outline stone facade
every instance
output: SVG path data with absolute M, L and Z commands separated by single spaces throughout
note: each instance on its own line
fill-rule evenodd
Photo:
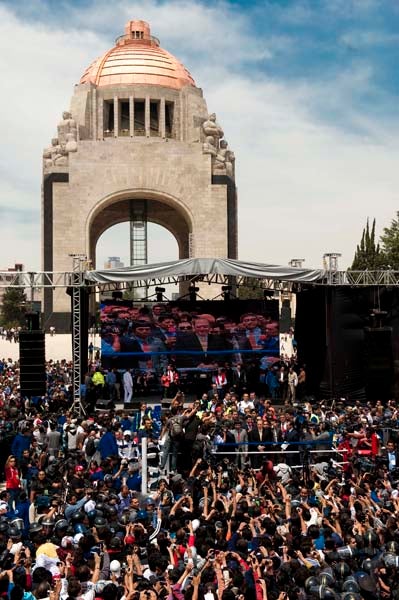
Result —
M 65 113 L 58 127 L 57 136 L 43 154 L 43 172 L 44 178 L 42 203 L 43 235 L 43 269 L 50 271 L 71 271 L 71 253 L 84 253 L 95 264 L 95 248 L 99 237 L 108 228 L 117 223 L 129 220 L 129 205 L 132 200 L 147 200 L 148 220 L 166 227 L 177 239 L 180 257 L 237 257 L 236 195 L 234 181 L 234 157 L 220 135 L 212 141 L 209 129 L 203 130 L 210 118 L 201 90 L 193 85 L 185 85 L 180 90 L 154 85 L 117 85 L 97 86 L 89 81 L 76 85 L 69 113 Z M 71 308 L 68 296 L 62 291 L 48 292 L 45 296 L 45 319 L 48 326 L 53 322 L 62 327 L 56 313 L 67 314 Z

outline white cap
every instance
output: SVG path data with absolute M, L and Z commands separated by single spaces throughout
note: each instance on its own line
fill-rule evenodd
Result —
M 194 532 L 197 530 L 200 525 L 200 521 L 197 519 L 193 519 L 195 520 L 192 520 L 191 524 Z
M 110 564 L 110 571 L 118 577 L 120 576 L 121 569 L 121 565 L 119 561 L 117 560 L 112 560 Z
M 75 545 L 77 545 L 82 537 L 84 537 L 84 534 L 82 533 L 78 533 L 73 537 L 73 541 Z

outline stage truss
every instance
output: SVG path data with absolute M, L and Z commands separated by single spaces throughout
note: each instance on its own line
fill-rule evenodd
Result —
M 76 411 L 82 414 L 83 410 L 81 399 L 81 384 L 80 377 L 82 360 L 80 343 L 81 337 L 81 288 L 88 288 L 93 292 L 101 292 L 143 288 L 150 288 L 170 284 L 177 285 L 182 282 L 224 285 L 234 285 L 238 288 L 244 286 L 255 289 L 261 289 L 285 292 L 297 292 L 304 288 L 318 286 L 381 287 L 399 287 L 399 271 L 388 270 L 384 271 L 351 271 L 323 270 L 320 278 L 315 281 L 303 283 L 275 278 L 264 278 L 213 274 L 174 276 L 144 279 L 139 279 L 129 282 L 106 283 L 98 284 L 88 280 L 85 268 L 87 264 L 85 255 L 72 255 L 73 267 L 72 272 L 14 272 L 6 271 L 0 272 L 0 288 L 22 288 L 31 292 L 31 298 L 33 290 L 49 288 L 69 288 L 72 292 L 72 312 L 73 404 Z
M 312 282 L 295 282 L 280 278 L 260 278 L 215 274 L 192 275 L 139 279 L 129 282 L 106 283 L 98 284 L 88 280 L 86 275 L 87 271 L 81 270 L 68 272 L 24 272 L 0 271 L 0 288 L 23 288 L 27 289 L 36 288 L 66 288 L 87 287 L 101 291 L 112 291 L 122 289 L 152 287 L 173 284 L 177 285 L 182 282 L 203 282 L 209 284 L 229 285 L 234 277 L 235 286 L 261 287 L 267 289 L 286 289 L 290 286 L 304 287 L 311 286 L 346 286 L 359 287 L 382 286 L 395 287 L 399 286 L 399 271 L 388 270 L 384 271 L 331 271 L 325 270 L 320 278 Z

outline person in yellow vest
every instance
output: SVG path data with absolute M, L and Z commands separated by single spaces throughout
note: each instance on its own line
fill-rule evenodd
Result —
M 102 397 L 103 392 L 105 384 L 105 379 L 103 374 L 100 369 L 101 368 L 96 368 L 96 370 L 92 377 L 92 382 L 94 386 L 96 397 L 97 399 Z

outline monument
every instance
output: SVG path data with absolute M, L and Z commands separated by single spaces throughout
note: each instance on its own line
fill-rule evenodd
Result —
M 86 70 L 75 88 L 68 111 L 64 112 L 58 125 L 56 135 L 43 153 L 42 230 L 43 271 L 71 271 L 71 254 L 85 254 L 95 269 L 95 252 L 97 241 L 103 232 L 117 223 L 130 222 L 132 264 L 144 264 L 146 260 L 146 223 L 154 222 L 168 229 L 177 239 L 180 258 L 197 257 L 237 258 L 237 203 L 234 154 L 229 148 L 215 114 L 209 114 L 203 94 L 188 71 L 175 57 L 160 47 L 159 41 L 151 35 L 149 25 L 143 21 L 128 21 L 124 34 L 117 38 L 115 46 L 94 61 Z M 59 332 L 70 325 L 70 300 L 63 290 L 45 289 L 44 294 L 44 320 L 46 329 L 53 324 Z

